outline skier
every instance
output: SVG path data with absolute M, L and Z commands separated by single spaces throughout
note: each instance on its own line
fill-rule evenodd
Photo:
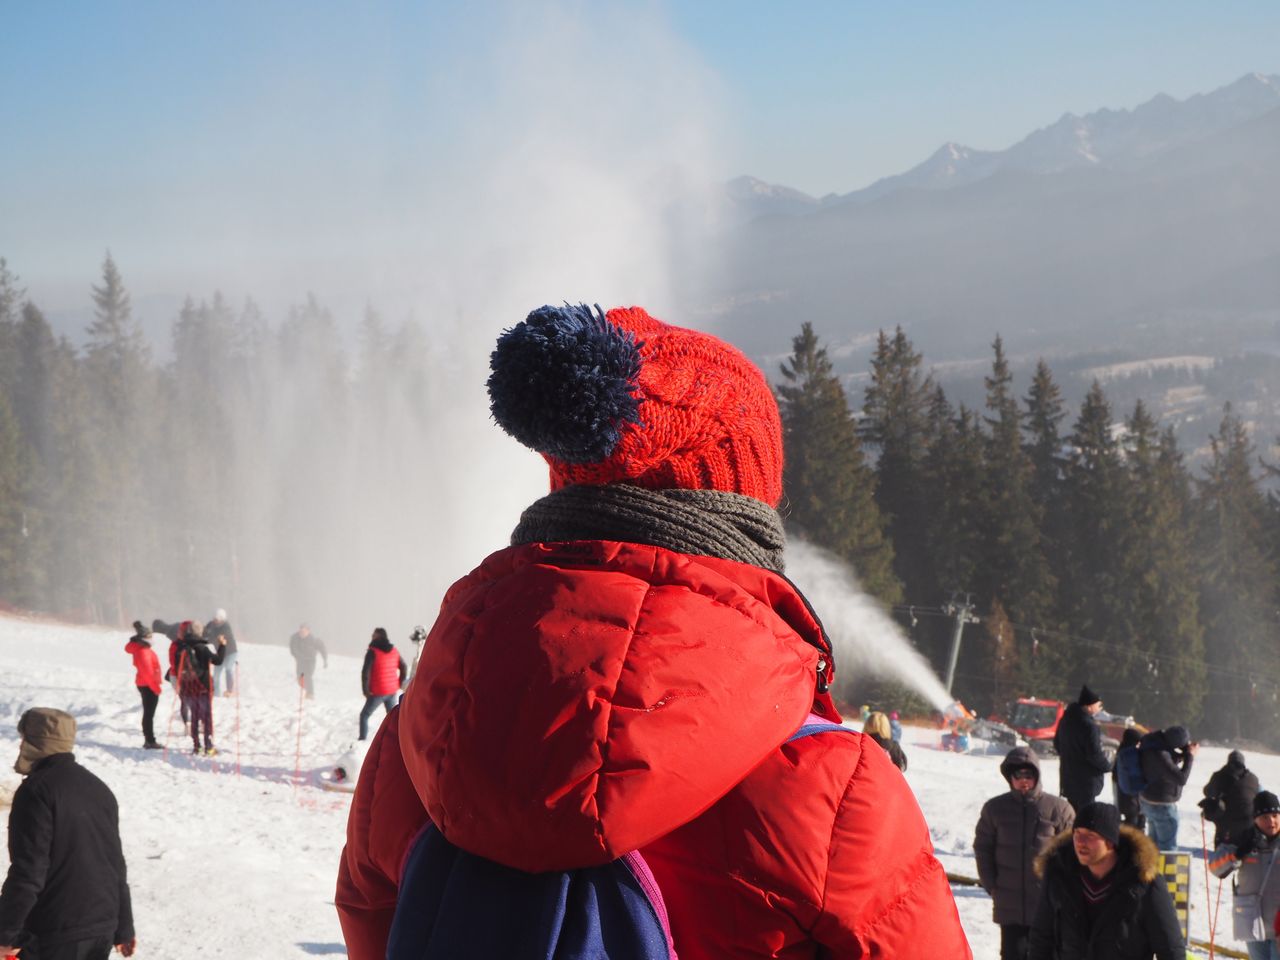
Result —
M 366 701 L 359 716 L 359 740 L 363 741 L 367 739 L 369 718 L 380 704 L 388 714 L 396 706 L 407 675 L 407 667 L 403 658 L 389 639 L 384 628 L 379 627 L 374 629 L 362 666 L 361 683 Z
M 289 649 L 295 661 L 295 670 L 299 684 L 304 688 L 306 699 L 314 699 L 315 694 L 313 677 L 315 671 L 317 654 L 323 658 L 325 670 L 328 666 L 327 651 L 322 641 L 313 635 L 308 624 L 304 622 L 290 638 Z
M 135 682 L 141 699 L 143 711 L 142 728 L 144 735 L 144 749 L 160 749 L 161 745 L 156 740 L 154 733 L 154 717 L 161 688 L 161 677 L 158 658 L 150 643 L 154 632 L 140 621 L 133 621 L 135 632 L 125 646 L 125 651 L 131 654 L 136 673 Z
M 972 956 L 926 823 L 905 780 L 871 738 L 842 729 L 831 692 L 832 645 L 806 601 L 782 574 L 784 538 L 781 521 L 782 433 L 776 402 L 765 376 L 740 352 L 712 336 L 667 325 L 635 307 L 603 311 L 567 305 L 536 310 L 498 341 L 489 386 L 493 416 L 510 435 L 542 454 L 550 467 L 551 493 L 526 508 L 510 542 L 447 591 L 405 702 L 384 721 L 371 746 L 353 802 L 335 899 L 351 960 L 402 956 L 387 951 L 393 916 L 419 935 L 431 918 L 402 868 L 416 838 L 433 836 L 504 877 L 631 863 L 641 854 L 636 881 L 661 894 L 670 923 L 659 949 L 684 960 L 817 955 L 961 960 Z
M 191 718 L 190 731 L 193 743 L 193 754 L 216 755 L 217 751 L 212 742 L 212 704 L 211 667 L 223 662 L 227 642 L 225 637 L 219 637 L 216 652 L 203 640 L 203 624 L 194 620 L 188 627 L 178 652 L 178 669 L 179 693 Z M 203 726 L 203 749 L 200 736 Z

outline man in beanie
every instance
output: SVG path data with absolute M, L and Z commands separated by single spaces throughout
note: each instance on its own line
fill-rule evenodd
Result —
M 1096 801 L 1083 806 L 1077 813 L 1073 830 L 1055 837 L 1035 862 L 1036 871 L 1043 877 L 1043 887 L 1030 934 L 1029 960 L 1185 960 L 1185 948 L 1178 919 L 1159 865 L 1159 852 L 1151 840 L 1135 828 L 1122 824 L 1117 807 Z
M 114 944 L 123 956 L 132 956 L 136 945 L 126 871 L 119 834 L 117 800 L 101 780 L 75 762 L 73 752 L 76 729 L 75 718 L 61 710 L 39 707 L 26 710 L 17 724 L 22 740 L 14 770 L 26 777 L 13 796 L 8 829 L 10 867 L 0 894 L 0 957 L 16 953 L 24 960 L 106 960 Z
M 834 725 L 832 645 L 810 606 L 783 574 L 782 432 L 776 403 L 764 375 L 736 349 L 710 336 L 665 324 L 638 308 L 567 306 L 539 308 L 497 341 L 489 384 L 492 414 L 504 430 L 547 460 L 551 493 L 526 508 L 507 546 L 447 590 L 409 689 L 373 739 L 355 794 L 335 898 L 351 960 L 387 957 L 393 919 L 398 943 L 451 920 L 442 910 L 425 915 L 428 890 L 415 880 L 420 846 L 441 836 L 459 860 L 511 878 L 629 866 L 664 930 L 643 955 L 697 960 L 779 956 L 971 957 L 948 884 L 915 798 L 885 752 L 869 738 Z M 502 923 L 466 927 L 470 956 L 509 956 L 473 942 L 500 943 Z
M 1239 869 L 1234 888 L 1233 922 L 1235 939 L 1246 942 L 1250 960 L 1280 960 L 1280 949 L 1272 932 L 1274 919 L 1280 915 L 1280 798 L 1270 791 L 1260 791 L 1253 800 L 1253 824 L 1217 848 L 1210 859 L 1209 870 L 1222 879 Z
M 1248 769 L 1243 754 L 1237 750 L 1231 750 L 1223 767 L 1213 773 L 1203 790 L 1204 796 L 1199 805 L 1206 819 L 1215 825 L 1214 847 L 1218 846 L 1251 827 L 1254 814 L 1253 802 L 1260 788 L 1257 776 Z
M 993 899 L 993 919 L 1001 927 L 1001 960 L 1026 960 L 1030 926 L 1040 896 L 1040 881 L 1034 870 L 1034 859 L 1053 837 L 1072 828 L 1075 812 L 1065 799 L 1042 792 L 1037 754 L 1028 747 L 1021 746 L 1009 751 L 999 769 L 1011 789 L 985 802 L 975 832 L 974 849 L 979 881 Z
M 1153 731 L 1143 736 L 1139 744 L 1139 755 L 1146 784 L 1140 795 L 1140 805 L 1147 822 L 1147 831 L 1160 850 L 1176 850 L 1179 823 L 1178 802 L 1189 776 L 1198 744 L 1192 742 L 1186 727 L 1172 726 L 1161 730 Z
M 1111 764 L 1102 747 L 1100 730 L 1095 718 L 1102 708 L 1102 699 L 1087 686 L 1083 684 L 1077 701 L 1066 708 L 1054 736 L 1054 747 L 1059 756 L 1059 793 L 1068 800 L 1076 811 L 1094 800 L 1102 790 L 1105 776 L 1111 770 Z

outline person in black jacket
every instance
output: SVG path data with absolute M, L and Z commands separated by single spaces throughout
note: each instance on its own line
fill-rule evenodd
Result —
M 1199 804 L 1206 819 L 1215 825 L 1214 848 L 1220 846 L 1230 838 L 1245 832 L 1253 825 L 1253 801 L 1260 788 L 1257 776 L 1247 768 L 1243 754 L 1234 750 L 1229 753 L 1226 765 L 1213 773 L 1203 789 L 1204 798 Z
M 1019 746 L 1008 752 L 999 770 L 1009 785 L 1009 790 L 986 801 L 976 827 L 973 845 L 979 880 L 993 900 L 993 918 L 1001 929 L 1001 960 L 1026 960 L 1030 925 L 1040 897 L 1040 881 L 1034 869 L 1035 858 L 1054 837 L 1073 828 L 1074 811 L 1066 799 L 1042 792 L 1038 759 L 1031 747 Z
M 1140 796 L 1141 810 L 1147 821 L 1147 832 L 1161 850 L 1176 850 L 1179 820 L 1177 804 L 1190 773 L 1192 764 L 1198 745 L 1192 742 L 1186 727 L 1172 726 L 1162 730 L 1153 731 L 1143 737 L 1139 744 L 1139 754 L 1146 786 Z
M 1122 789 L 1119 774 L 1125 751 L 1131 748 L 1136 751 L 1141 739 L 1142 733 L 1136 727 L 1128 727 L 1123 733 L 1117 749 L 1116 761 L 1111 774 L 1115 804 L 1120 811 L 1123 823 L 1133 826 L 1144 831 L 1146 822 L 1141 810 L 1139 793 L 1128 794 Z
M 1102 790 L 1105 774 L 1111 770 L 1111 764 L 1101 745 L 1101 732 L 1094 718 L 1102 707 L 1102 699 L 1085 684 L 1076 702 L 1067 706 L 1054 735 L 1054 747 L 1060 758 L 1059 773 L 1059 793 L 1068 800 L 1077 811 L 1092 801 Z
M 1035 862 L 1044 882 L 1030 934 L 1029 960 L 1180 960 L 1185 959 L 1185 948 L 1174 906 L 1159 867 L 1159 853 L 1151 840 L 1133 827 L 1121 825 L 1119 811 L 1112 804 L 1090 803 L 1078 812 L 1073 831 L 1058 835 Z
M 113 945 L 128 958 L 136 947 L 125 861 L 119 836 L 117 799 L 100 779 L 75 762 L 73 750 L 76 726 L 74 717 L 60 710 L 38 707 L 27 710 L 17 723 L 22 739 L 15 770 L 26 777 L 14 795 L 8 823 L 10 866 L 0 894 L 0 957 L 16 953 L 24 960 L 106 960 Z
M 223 663 L 227 640 L 219 636 L 216 653 L 203 639 L 203 625 L 197 621 L 190 624 L 177 651 L 177 671 L 179 695 L 190 716 L 190 730 L 193 742 L 193 753 L 211 756 L 217 753 L 212 741 L 212 702 L 211 667 Z M 200 737 L 202 725 L 204 735 L 203 752 Z

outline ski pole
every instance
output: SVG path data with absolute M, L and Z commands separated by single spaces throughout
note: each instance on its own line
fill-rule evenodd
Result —
M 295 790 L 300 780 L 300 766 L 301 744 L 305 688 L 303 680 L 300 676 L 299 681 L 299 695 L 297 725 L 297 739 L 295 755 Z
M 1209 925 L 1209 952 L 1210 960 L 1214 960 L 1215 954 L 1214 945 L 1215 939 L 1214 920 L 1211 908 L 1209 858 L 1207 846 L 1207 832 L 1203 812 L 1200 817 L 1202 836 L 1202 863 L 1204 864 L 1205 880 L 1206 912 L 1206 920 Z
M 234 695 L 235 699 L 235 739 L 236 757 L 235 768 L 237 779 L 241 773 L 240 734 L 240 685 L 239 666 L 238 661 L 233 664 L 235 687 Z
M 184 650 L 179 659 L 178 672 L 175 676 L 175 681 L 174 688 L 175 698 L 171 705 L 168 728 L 166 734 L 166 741 L 163 753 L 163 758 L 167 760 L 169 748 L 169 742 L 172 730 L 172 722 L 175 710 L 181 698 L 181 674 L 182 666 L 185 660 L 186 654 Z

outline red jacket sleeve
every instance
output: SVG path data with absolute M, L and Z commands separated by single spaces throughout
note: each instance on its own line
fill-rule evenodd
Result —
M 933 855 L 932 837 L 910 787 L 882 749 L 862 749 L 834 817 L 822 909 L 812 935 L 835 956 L 909 960 L 931 958 L 972 958 L 944 869 Z
M 402 860 L 412 840 L 428 819 L 405 769 L 398 739 L 398 707 L 382 723 L 363 762 L 348 821 L 347 840 L 340 861 L 335 900 L 350 960 L 382 960 L 385 956 L 388 936 L 394 914 Z

